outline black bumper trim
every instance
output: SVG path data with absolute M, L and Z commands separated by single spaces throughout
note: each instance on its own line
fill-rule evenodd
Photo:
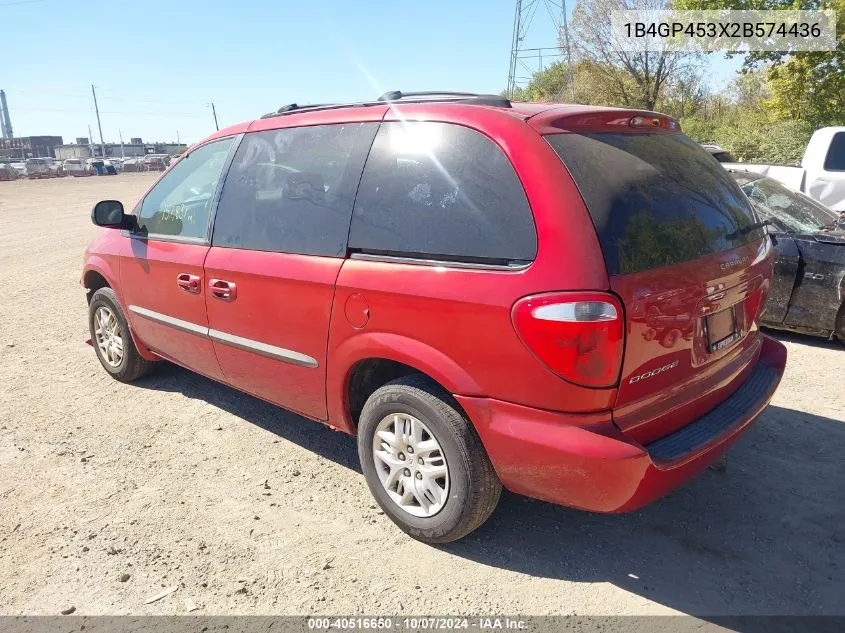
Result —
M 780 380 L 780 376 L 774 368 L 763 362 L 759 362 L 753 372 L 737 390 L 714 409 L 697 420 L 669 435 L 644 446 L 652 460 L 662 462 L 673 462 L 681 459 L 746 421 L 753 412 L 760 407 L 760 403 L 768 398 Z

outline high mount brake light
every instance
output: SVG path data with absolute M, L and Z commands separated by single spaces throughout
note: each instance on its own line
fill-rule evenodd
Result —
M 526 346 L 545 364 L 558 375 L 571 382 L 590 387 L 610 387 L 617 383 L 621 368 L 624 343 L 624 321 L 621 303 L 614 296 L 606 293 L 590 292 L 561 293 L 529 296 L 520 300 L 513 307 L 512 318 L 515 329 Z
M 635 116 L 628 120 L 628 126 L 636 128 L 655 128 L 671 130 L 677 129 L 677 123 L 675 119 L 669 117 L 649 116 Z

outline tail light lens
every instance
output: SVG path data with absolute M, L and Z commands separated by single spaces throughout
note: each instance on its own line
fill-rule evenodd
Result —
M 617 383 L 621 368 L 624 343 L 624 328 L 622 306 L 614 296 L 606 293 L 582 292 L 537 295 L 521 299 L 513 306 L 512 319 L 516 330 L 523 342 L 541 361 L 562 378 L 577 384 L 590 387 L 610 387 Z
M 759 324 L 759 321 L 762 316 L 765 305 L 765 299 L 767 296 L 767 288 L 761 288 L 746 298 L 746 314 L 750 316 L 750 322 Z

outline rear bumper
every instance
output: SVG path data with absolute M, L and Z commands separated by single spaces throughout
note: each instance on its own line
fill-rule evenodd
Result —
M 755 421 L 769 403 L 782 377 L 786 361 L 786 347 L 764 336 L 759 359 L 741 386 L 709 413 L 672 434 L 644 446 L 627 438 L 613 425 L 610 412 L 587 414 L 563 414 L 534 409 L 486 398 L 455 396 L 472 420 L 504 486 L 514 492 L 555 503 L 597 512 L 624 512 L 644 506 L 679 486 L 712 463 Z

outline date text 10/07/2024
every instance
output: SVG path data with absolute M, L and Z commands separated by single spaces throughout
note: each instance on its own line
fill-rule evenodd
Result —
M 525 630 L 527 626 L 524 620 L 505 617 L 484 616 L 471 618 L 459 617 L 407 617 L 401 618 L 371 617 L 359 617 L 337 618 L 327 617 L 309 618 L 307 623 L 309 629 L 318 630 L 390 630 L 394 629 L 427 630 Z

